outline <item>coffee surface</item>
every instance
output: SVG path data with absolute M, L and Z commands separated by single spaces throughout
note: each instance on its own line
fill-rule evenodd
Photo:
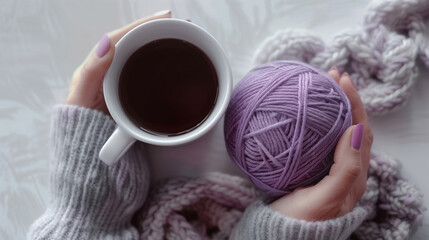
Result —
M 218 78 L 214 66 L 206 54 L 197 47 L 190 43 L 179 39 L 159 39 L 144 45 L 129 57 L 122 70 L 119 83 L 119 96 L 122 107 L 131 121 L 139 128 L 153 134 L 162 135 L 177 135 L 185 133 L 193 129 L 202 123 L 214 108 L 218 92 Z

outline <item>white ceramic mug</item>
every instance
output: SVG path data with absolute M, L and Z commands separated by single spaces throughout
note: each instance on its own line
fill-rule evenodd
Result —
M 220 119 L 227 108 L 232 90 L 232 73 L 226 57 L 222 48 L 212 35 L 205 30 L 195 24 L 184 20 L 174 19 L 158 19 L 141 24 L 130 31 L 117 43 L 114 57 L 111 65 L 104 78 L 103 88 L 105 100 L 109 111 L 111 115 L 118 125 L 118 127 L 106 142 L 99 153 L 99 158 L 108 165 L 111 165 L 118 161 L 131 145 L 137 140 L 151 144 L 165 146 L 182 144 L 194 140 L 209 131 Z M 183 134 L 172 136 L 154 135 L 140 129 L 128 118 L 121 105 L 118 92 L 118 84 L 122 68 L 130 56 L 137 50 L 144 45 L 155 40 L 166 38 L 172 38 L 184 40 L 193 44 L 201 49 L 209 58 L 212 62 L 216 70 L 218 78 L 218 95 L 214 108 L 207 118 L 198 126 L 192 130 Z

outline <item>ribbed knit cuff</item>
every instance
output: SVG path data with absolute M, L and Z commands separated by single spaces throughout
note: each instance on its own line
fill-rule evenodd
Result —
M 347 239 L 352 233 L 363 221 L 367 215 L 367 210 L 361 207 L 355 207 L 353 211 L 341 217 L 324 221 L 309 222 L 302 220 L 298 220 L 287 217 L 273 210 L 260 200 L 257 200 L 248 207 L 240 220 L 235 227 L 229 239 L 235 240 L 242 239 L 266 240 L 285 239 L 313 240 L 324 239 L 330 240 L 343 239 Z
M 30 239 L 138 239 L 138 232 L 131 224 L 131 219 L 136 210 L 142 206 L 146 197 L 149 186 L 149 174 L 146 162 L 140 145 L 132 147 L 116 165 L 109 167 L 98 159 L 98 153 L 105 142 L 115 129 L 115 123 L 111 118 L 98 111 L 76 106 L 62 105 L 54 108 L 51 133 L 51 173 L 50 177 L 51 187 L 51 200 L 45 213 L 32 225 L 29 235 Z

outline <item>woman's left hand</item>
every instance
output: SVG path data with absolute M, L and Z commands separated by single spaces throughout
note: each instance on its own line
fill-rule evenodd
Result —
M 66 102 L 66 104 L 76 105 L 101 111 L 109 115 L 106 105 L 103 93 L 103 82 L 104 76 L 112 62 L 115 50 L 115 45 L 128 31 L 141 24 L 148 21 L 161 18 L 171 18 L 171 11 L 162 11 L 150 17 L 144 18 L 130 24 L 122 28 L 104 35 L 96 47 L 94 47 L 85 60 L 76 70 L 73 75 L 71 87 Z
M 323 178 L 320 182 L 313 186 L 297 189 L 291 193 L 280 198 L 270 204 L 271 208 L 288 217 L 309 221 L 315 221 L 326 220 L 342 216 L 351 211 L 364 193 L 366 188 L 367 174 L 370 157 L 370 151 L 373 140 L 373 136 L 365 110 L 360 98 L 348 74 L 340 75 L 336 69 L 332 69 L 329 74 L 341 87 L 349 99 L 351 105 L 352 111 L 353 126 L 349 127 L 344 133 L 337 144 L 334 155 L 334 163 L 331 168 L 329 174 Z

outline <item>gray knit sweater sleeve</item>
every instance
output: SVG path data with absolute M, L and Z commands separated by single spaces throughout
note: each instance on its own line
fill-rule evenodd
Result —
M 288 239 L 311 240 L 329 240 L 346 239 L 355 231 L 368 215 L 368 210 L 363 207 L 358 206 L 353 209 L 353 211 L 341 217 L 329 220 L 311 222 L 289 218 L 273 210 L 259 199 L 247 208 L 240 220 L 235 227 L 230 237 L 231 240 L 243 240 L 247 239 L 262 240 L 284 240 Z
M 134 145 L 115 166 L 109 167 L 98 159 L 99 150 L 115 128 L 115 123 L 111 118 L 97 111 L 75 106 L 63 105 L 54 109 L 51 133 L 51 170 L 50 181 L 51 199 L 47 209 L 42 216 L 33 223 L 28 234 L 28 239 L 139 239 L 138 230 L 131 223 L 132 216 L 143 204 L 147 195 L 149 183 L 149 174 L 146 162 L 141 149 L 141 145 Z

